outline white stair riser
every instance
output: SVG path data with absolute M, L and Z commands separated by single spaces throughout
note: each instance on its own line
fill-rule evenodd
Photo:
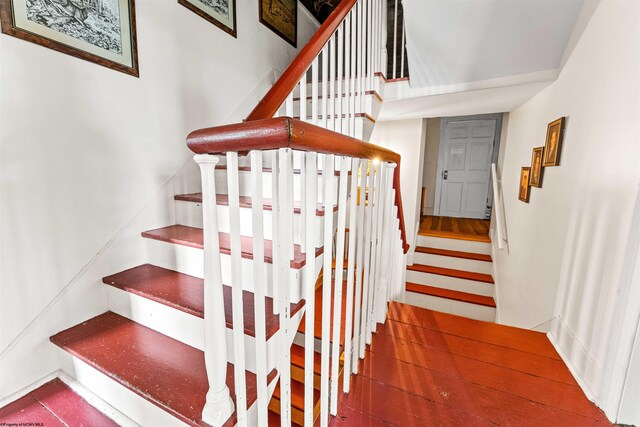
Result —
M 493 284 L 465 279 L 415 271 L 407 269 L 406 274 L 406 281 L 408 282 L 446 289 L 464 292 L 478 295 L 489 296 L 493 296 L 494 290 L 494 286 Z
M 238 176 L 240 196 L 252 197 L 251 171 L 239 170 Z M 215 177 L 216 191 L 219 194 L 228 194 L 227 187 L 227 169 L 216 169 Z M 273 195 L 271 181 L 272 181 L 271 172 L 263 172 L 262 177 L 263 197 L 271 199 Z M 293 201 L 301 201 L 301 173 L 293 173 Z M 317 187 L 317 191 L 318 203 L 323 203 L 323 179 L 321 174 L 318 174 Z M 338 181 L 339 176 L 335 175 L 333 180 L 334 188 L 334 194 L 337 195 Z M 333 200 L 336 205 L 337 196 Z
M 192 202 L 176 201 L 175 205 L 176 213 L 176 222 L 178 224 L 201 228 L 203 227 L 202 208 L 201 204 Z M 252 223 L 252 209 L 248 208 L 240 208 L 240 221 L 241 235 L 253 237 Z M 223 232 L 230 233 L 229 206 L 218 205 L 217 209 L 218 231 Z M 273 240 L 272 226 L 273 212 L 268 210 L 264 210 L 262 215 L 263 219 L 263 228 L 264 238 L 268 240 Z M 316 230 L 316 246 L 319 247 L 323 245 L 323 233 L 324 217 L 316 215 L 314 218 L 314 226 Z M 301 219 L 301 214 L 294 214 L 293 223 L 294 243 L 301 244 L 302 240 Z M 337 212 L 334 212 L 334 224 L 337 219 Z
M 449 250 L 467 252 L 480 254 L 491 255 L 491 243 L 471 241 L 464 240 L 444 238 L 418 235 L 417 241 L 417 245 L 426 247 Z
M 203 265 L 203 250 L 195 248 L 165 242 L 152 239 L 145 239 L 148 263 L 200 278 L 204 278 Z M 303 279 L 306 266 L 299 269 L 290 269 L 291 297 L 291 302 L 295 303 L 301 300 L 304 294 L 303 287 Z M 243 289 L 253 292 L 254 288 L 253 277 L 253 260 L 242 258 L 241 263 Z M 221 255 L 222 279 L 224 284 L 231 285 L 231 255 Z M 265 262 L 266 287 L 265 292 L 267 296 L 273 297 L 272 264 Z M 322 256 L 318 256 L 315 263 L 315 278 L 319 274 L 322 264 Z
M 61 349 L 57 348 L 62 371 L 76 380 L 76 381 L 133 421 L 142 426 L 185 427 L 187 425 L 159 407 L 120 384 L 78 358 Z
M 199 317 L 186 313 L 168 306 L 108 285 L 109 309 L 120 315 L 200 350 L 204 351 L 204 320 Z M 267 342 L 267 371 L 271 372 L 276 366 L 278 351 L 279 336 L 280 332 L 276 332 Z M 255 338 L 245 334 L 245 358 L 246 370 L 256 373 Z M 234 345 L 233 330 L 227 327 L 227 361 L 234 364 Z M 291 324 L 297 328 L 302 314 L 302 309 L 291 320 Z
M 492 262 L 473 260 L 461 258 L 422 253 L 420 252 L 415 252 L 413 259 L 414 264 L 420 264 L 472 272 L 487 274 L 493 274 Z
M 412 305 L 437 311 L 466 317 L 478 320 L 491 322 L 495 322 L 495 308 L 444 298 L 407 291 L 405 294 L 405 303 Z

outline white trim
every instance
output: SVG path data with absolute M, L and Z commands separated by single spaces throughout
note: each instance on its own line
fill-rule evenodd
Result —
M 58 377 L 59 370 L 46 375 L 40 379 L 30 384 L 11 394 L 6 396 L 0 400 L 0 409 L 7 405 L 25 396 L 41 386 Z

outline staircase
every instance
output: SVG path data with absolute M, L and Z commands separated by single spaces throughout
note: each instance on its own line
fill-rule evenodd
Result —
M 175 223 L 139 231 L 146 247 L 146 263 L 118 272 L 105 272 L 103 283 L 107 290 L 109 311 L 60 332 L 49 339 L 59 348 L 63 371 L 136 424 L 147 426 L 198 425 L 228 426 L 305 425 L 327 425 L 330 415 L 337 415 L 339 395 L 349 392 L 349 377 L 356 373 L 378 324 L 385 323 L 388 301 L 401 295 L 406 243 L 400 193 L 400 158 L 396 153 L 367 143 L 380 108 L 385 80 L 382 75 L 384 4 L 382 0 L 344 0 L 243 123 L 198 130 L 189 135 L 187 142 L 201 171 L 201 187 L 174 196 Z
M 475 240 L 464 239 L 454 236 L 419 235 L 414 256 L 414 264 L 406 267 L 406 286 L 405 303 L 438 311 L 485 321 L 495 321 L 496 307 L 494 297 L 494 281 L 492 275 L 491 245 L 488 238 L 479 238 Z

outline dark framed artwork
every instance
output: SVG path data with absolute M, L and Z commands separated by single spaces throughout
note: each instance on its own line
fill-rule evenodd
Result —
M 297 0 L 259 0 L 259 12 L 260 22 L 269 28 L 285 40 L 290 43 L 293 47 L 297 47 Z
M 179 0 L 177 2 L 193 12 L 229 34 L 237 38 L 236 17 L 236 0 Z
M 139 77 L 134 0 L 0 0 L 0 18 L 3 33 L 79 58 L 134 76 Z
M 303 6 L 322 24 L 339 4 L 341 0 L 300 0 Z
M 529 186 L 531 167 L 522 167 L 521 172 L 519 187 L 519 194 L 518 199 L 526 203 L 530 202 L 529 201 L 530 189 L 530 184 Z
M 543 173 L 544 169 L 542 167 L 544 147 L 538 147 L 533 149 L 532 156 L 531 168 L 530 179 L 530 186 L 540 188 L 542 187 L 542 181 Z
M 565 123 L 565 117 L 562 117 L 548 124 L 544 153 L 544 160 L 542 166 L 546 167 L 559 165 L 560 158 L 560 154 L 562 146 Z

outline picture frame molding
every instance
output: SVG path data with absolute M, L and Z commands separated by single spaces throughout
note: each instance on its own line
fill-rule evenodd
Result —
M 519 180 L 518 191 L 518 199 L 526 203 L 529 203 L 530 197 L 530 191 L 531 187 L 529 183 L 531 175 L 531 167 L 522 167 L 520 176 Z M 527 180 L 526 190 L 526 194 L 524 198 L 523 197 L 522 198 L 520 193 L 521 185 L 523 181 L 523 175 L 526 169 L 529 173 L 529 177 Z
M 277 35 L 290 44 L 295 48 L 297 48 L 298 24 L 298 0 L 294 0 L 295 8 L 295 14 L 294 37 L 293 41 L 290 40 L 276 28 L 270 23 L 263 19 L 263 0 L 258 0 L 259 4 L 259 22 L 263 24 Z
M 70 46 L 58 41 L 50 39 L 44 36 L 32 33 L 14 25 L 13 0 L 0 0 L 0 21 L 2 33 L 11 36 L 57 51 L 61 53 L 100 65 L 135 77 L 139 77 L 139 70 L 135 5 L 135 0 L 127 0 L 129 5 L 129 18 L 131 45 L 132 65 L 130 66 L 118 63 L 95 54 Z
M 529 183 L 531 187 L 542 188 L 542 184 L 544 168 L 542 164 L 544 160 L 544 146 L 540 147 L 533 148 L 532 153 L 531 167 Z M 535 168 L 534 163 L 535 165 L 535 156 L 537 151 L 541 152 L 540 153 L 540 164 L 539 179 L 537 183 L 533 182 L 534 173 L 533 172 Z
M 237 38 L 237 11 L 236 0 L 229 0 L 233 2 L 233 29 L 230 28 L 223 23 L 192 4 L 192 3 L 187 0 L 177 0 L 178 3 L 199 16 L 235 38 Z
M 548 124 L 547 129 L 544 148 L 542 167 L 550 167 L 559 166 L 560 162 L 561 152 L 563 144 L 564 135 L 565 127 L 565 118 L 564 116 L 555 120 Z M 552 128 L 557 125 L 559 125 L 559 129 L 558 140 L 557 144 L 556 155 L 553 161 L 547 162 L 546 159 L 547 150 L 549 149 L 550 141 L 550 135 Z

